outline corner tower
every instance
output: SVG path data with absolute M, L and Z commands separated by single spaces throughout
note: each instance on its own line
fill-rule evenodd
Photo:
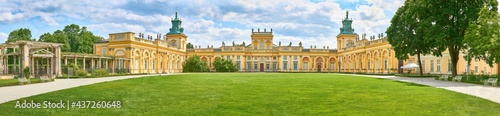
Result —
M 169 47 L 177 48 L 178 49 L 182 51 L 185 51 L 186 49 L 187 36 L 183 33 L 184 29 L 181 25 L 182 21 L 180 18 L 179 19 L 176 11 L 175 16 L 176 17 L 171 20 L 172 24 L 172 26 L 169 30 L 165 37 Z
M 346 17 L 342 22 L 342 26 L 340 29 L 340 34 L 337 35 L 337 47 L 339 50 L 350 46 L 354 45 L 354 44 L 357 40 L 358 35 L 355 32 L 354 34 L 354 29 L 352 28 L 352 24 L 353 20 L 348 18 L 349 13 L 350 12 L 346 11 Z

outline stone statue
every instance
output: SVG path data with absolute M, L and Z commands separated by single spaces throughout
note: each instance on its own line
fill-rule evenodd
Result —
M 310 47 L 312 50 L 312 45 Z
M 245 46 L 245 42 L 243 42 L 242 45 Z
M 327 49 L 329 49 L 329 46 L 327 46 Z
M 222 42 L 222 46 L 225 46 L 225 44 L 226 43 Z
M 209 44 L 208 46 L 207 44 L 207 48 L 210 48 Z
M 210 48 L 213 48 L 213 46 L 212 44 Z
M 201 49 L 201 45 L 200 45 L 197 47 Z
M 314 49 L 316 49 L 316 45 L 315 44 Z
M 290 42 L 289 45 L 290 47 L 292 44 L 292 42 Z
M 235 45 L 234 40 L 232 44 L 234 47 Z
M 325 46 L 323 46 L 323 49 L 325 49 Z
M 302 42 L 299 42 L 299 47 L 302 47 Z
M 279 46 L 281 46 L 281 40 L 279 43 Z

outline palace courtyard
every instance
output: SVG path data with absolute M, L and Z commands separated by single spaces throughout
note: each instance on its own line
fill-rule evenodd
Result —
M 420 78 L 416 79 L 406 78 L 399 78 L 395 80 L 369 77 L 328 73 L 195 73 L 193 74 L 183 74 L 141 77 L 140 78 L 124 77 L 129 79 L 117 80 L 113 78 L 94 84 L 87 85 L 55 91 L 15 100 L 0 104 L 0 115 L 76 115 L 80 114 L 133 115 L 195 115 L 199 114 L 208 115 L 371 115 L 375 114 L 380 115 L 491 115 L 500 114 L 500 104 L 482 98 L 447 90 L 446 86 L 453 88 L 453 82 L 440 82 L 447 86 L 432 85 L 428 86 L 400 81 L 422 80 L 422 82 L 433 81 L 433 79 Z M 77 101 L 81 100 L 92 101 L 121 101 L 121 108 L 80 109 L 76 108 L 62 109 L 15 109 L 16 102 L 25 100 L 38 102 L 45 101 Z M 33 87 L 38 84 L 16 86 L 14 87 Z M 55 83 L 59 81 L 74 80 L 79 79 L 57 79 Z M 4 89 L 0 88 L 1 96 L 11 96 L 3 93 Z M 81 84 L 89 82 L 81 80 Z M 31 89 L 47 89 L 41 88 L 30 88 Z M 94 78 L 98 80 L 107 78 Z M 499 88 L 487 87 L 493 89 Z

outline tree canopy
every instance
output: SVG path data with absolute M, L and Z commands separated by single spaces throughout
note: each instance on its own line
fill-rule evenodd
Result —
M 478 19 L 470 24 L 467 30 L 466 29 L 466 34 L 464 40 L 466 47 L 471 49 L 467 49 L 467 55 L 471 57 L 465 57 L 470 65 L 471 58 L 475 58 L 484 60 L 488 63 L 490 67 L 493 67 L 493 63 L 497 63 L 500 62 L 500 17 L 498 13 L 498 1 L 492 0 L 490 5 L 485 6 L 480 10 Z
M 31 39 L 32 35 L 30 30 L 27 28 L 19 28 L 21 29 L 13 30 L 13 31 L 9 33 L 7 41 L 4 43 L 8 43 L 20 40 L 24 40 L 33 41 L 33 39 Z
M 426 14 L 427 10 L 422 8 L 419 4 L 417 0 L 407 0 L 403 6 L 398 9 L 396 13 L 391 20 L 391 24 L 386 31 L 388 37 L 388 41 L 394 49 L 395 53 L 395 57 L 400 60 L 405 60 L 409 58 L 409 55 L 413 56 L 417 54 L 417 63 L 421 64 L 420 55 L 430 54 L 432 48 L 436 46 L 434 40 L 432 39 L 425 38 L 425 30 L 430 24 L 426 23 L 422 23 L 423 19 L 429 16 Z M 421 76 L 423 74 L 422 65 L 419 66 Z
M 434 56 L 442 57 L 442 52 L 448 49 L 451 58 L 452 66 L 452 75 L 457 75 L 457 70 L 456 68 L 459 57 L 458 57 L 460 50 L 464 49 L 463 41 L 465 36 L 465 30 L 469 27 L 469 23 L 477 20 L 480 9 L 485 5 L 491 6 L 491 0 L 419 0 L 407 0 L 404 7 L 408 5 L 405 12 L 410 12 L 413 16 L 414 19 L 410 18 L 403 18 L 408 24 L 417 23 L 413 29 L 409 26 L 405 26 L 403 27 L 413 31 L 407 31 L 410 33 L 399 33 L 402 38 L 407 36 L 402 34 L 412 34 L 417 38 L 423 37 L 423 39 L 402 39 L 402 41 L 406 41 L 407 43 L 414 42 L 413 40 L 424 41 L 420 44 L 417 43 L 418 46 L 424 46 L 431 45 L 429 49 L 421 49 L 424 50 L 430 50 Z M 401 53 L 410 53 L 410 51 L 404 49 L 398 52 Z M 389 33 L 395 33 L 394 29 L 390 29 L 387 37 L 391 38 Z M 399 35 L 392 35 L 392 37 L 396 37 Z M 405 58 L 407 56 L 400 56 L 401 58 Z M 418 34 L 422 31 L 422 35 Z M 390 23 L 396 23 L 395 21 Z
M 186 44 L 186 48 L 189 49 L 194 49 L 194 47 L 190 42 Z
M 61 31 L 62 30 L 56 30 L 53 34 L 47 33 L 43 33 L 45 34 L 41 35 L 39 41 L 48 42 L 60 43 L 63 44 L 61 51 L 64 52 L 88 53 L 93 53 L 93 44 L 96 42 L 104 40 L 104 38 L 102 37 L 93 35 L 93 33 L 87 30 L 88 29 L 84 26 L 80 28 L 80 26 L 75 24 L 71 24 L 71 25 L 64 26 L 66 27 Z

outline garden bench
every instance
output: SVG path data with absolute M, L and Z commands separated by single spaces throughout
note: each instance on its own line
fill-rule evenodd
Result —
M 440 80 L 442 80 L 447 81 L 449 76 L 450 75 L 441 75 L 439 79 Z
M 462 80 L 462 76 L 456 76 L 451 80 L 454 81 L 458 82 Z
M 19 84 L 29 83 L 28 84 L 32 83 L 26 78 L 24 77 L 20 78 L 22 77 L 20 77 L 18 78 Z
M 42 82 L 47 82 L 52 80 L 47 76 L 40 76 L 40 78 Z
M 488 83 L 491 83 L 492 86 L 497 86 L 497 84 L 498 78 L 488 78 L 488 79 L 484 81 L 484 85 L 488 85 Z

